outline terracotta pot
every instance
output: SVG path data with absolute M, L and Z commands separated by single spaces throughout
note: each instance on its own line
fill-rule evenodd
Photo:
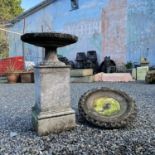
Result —
M 15 73 L 10 73 L 8 74 L 7 75 L 8 83 L 16 83 L 19 77 L 19 74 Z

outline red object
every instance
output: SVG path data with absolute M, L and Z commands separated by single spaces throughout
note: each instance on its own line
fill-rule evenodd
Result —
M 23 71 L 24 69 L 24 57 L 20 56 L 16 56 L 18 57 L 11 57 L 3 59 L 0 60 L 0 75 L 4 75 L 6 73 L 9 66 L 12 65 L 14 66 L 15 70 L 19 71 Z

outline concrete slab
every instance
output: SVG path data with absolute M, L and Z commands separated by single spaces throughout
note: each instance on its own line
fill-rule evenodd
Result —
M 118 82 L 125 82 L 134 81 L 130 73 L 99 73 L 95 75 L 94 76 L 94 81 L 97 81 L 95 82 L 99 81 L 103 81 Z
M 89 83 L 94 82 L 94 76 L 86 76 L 84 77 L 71 77 L 71 82 L 74 83 Z
M 71 70 L 71 75 L 70 73 L 71 77 L 79 77 L 92 76 L 93 74 L 93 69 L 75 69 Z

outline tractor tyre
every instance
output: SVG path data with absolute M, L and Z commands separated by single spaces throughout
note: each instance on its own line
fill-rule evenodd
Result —
M 107 88 L 97 88 L 99 89 L 94 89 L 87 92 L 83 95 L 81 97 L 79 101 L 78 108 L 79 106 L 79 113 L 82 117 L 83 118 L 90 123 L 96 126 L 109 129 L 117 128 L 121 128 L 126 126 L 133 121 L 133 120 L 136 116 L 137 112 L 135 102 L 130 96 L 125 93 L 121 91 L 111 89 Z

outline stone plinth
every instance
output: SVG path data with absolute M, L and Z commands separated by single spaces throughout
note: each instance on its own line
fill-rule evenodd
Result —
M 37 67 L 35 67 L 35 87 L 36 101 L 35 105 L 32 110 L 32 119 L 34 126 L 37 131 L 39 135 L 46 135 L 50 133 L 57 133 L 62 131 L 71 129 L 71 128 L 75 127 L 75 116 L 74 112 L 71 108 L 70 103 L 70 68 L 63 63 L 58 60 L 57 53 L 57 48 L 69 45 L 77 42 L 78 38 L 75 36 L 69 34 L 57 33 L 50 33 L 46 32 L 44 33 L 28 33 L 21 36 L 21 40 L 27 43 L 32 44 L 36 46 L 43 47 L 45 48 L 45 60 Z
M 66 130 L 72 129 L 75 125 L 75 114 L 73 110 L 71 109 L 70 100 L 70 68 L 66 66 L 56 67 L 45 66 L 35 67 L 35 81 L 36 103 L 32 111 L 32 120 L 35 127 L 39 135 L 46 135 L 50 133 L 57 133 Z

